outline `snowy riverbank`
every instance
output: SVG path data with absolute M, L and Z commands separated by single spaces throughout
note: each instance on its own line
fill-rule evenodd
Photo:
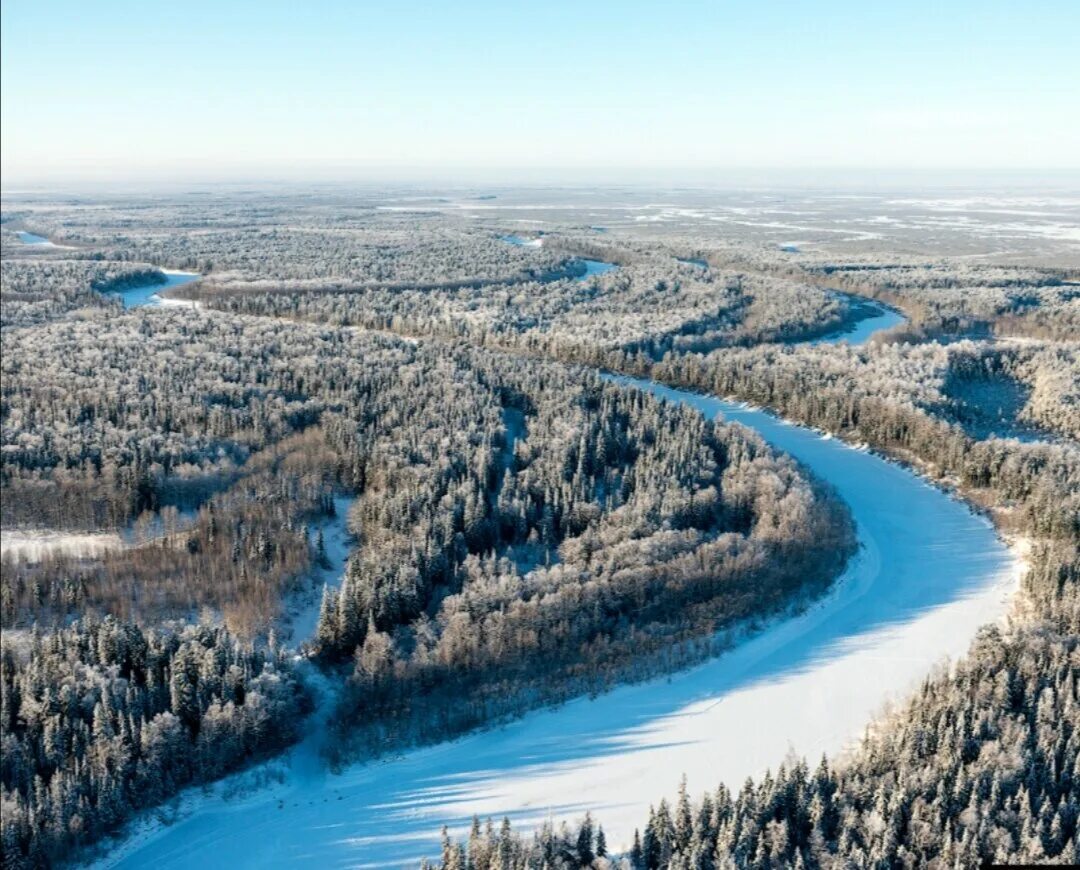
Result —
M 169 826 L 146 822 L 103 866 L 181 867 L 206 863 L 251 866 L 321 865 L 406 866 L 437 853 L 441 826 L 462 834 L 474 815 L 510 818 L 524 828 L 550 817 L 574 818 L 591 809 L 603 822 L 612 849 L 624 848 L 654 801 L 673 794 L 684 771 L 694 794 L 726 781 L 733 788 L 794 752 L 812 758 L 843 750 L 890 701 L 902 699 L 942 658 L 963 655 L 978 626 L 1003 617 L 1016 586 L 1021 562 L 998 538 L 987 520 L 894 463 L 735 403 L 621 378 L 712 416 L 719 413 L 753 428 L 835 486 L 857 520 L 861 549 L 830 596 L 800 616 L 771 626 L 727 654 L 682 673 L 531 714 L 509 725 L 374 763 L 353 765 L 337 777 L 313 768 L 309 748 L 275 764 L 282 782 L 233 800 L 223 799 L 224 785 L 207 796 L 188 794 L 180 820 Z

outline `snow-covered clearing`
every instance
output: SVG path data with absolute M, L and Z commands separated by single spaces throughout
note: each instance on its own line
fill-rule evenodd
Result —
M 115 532 L 97 532 L 75 533 L 32 530 L 28 531 L 14 530 L 1 530 L 0 535 L 0 555 L 5 556 L 10 553 L 15 560 L 24 560 L 31 563 L 40 562 L 44 557 L 61 555 L 77 558 L 96 557 L 111 549 L 118 549 L 123 545 L 119 534 Z
M 196 310 L 206 307 L 203 302 L 198 300 L 191 300 L 168 297 L 162 297 L 158 296 L 155 304 L 165 307 L 181 307 Z
M 835 486 L 856 519 L 862 548 L 830 596 L 799 616 L 769 626 L 727 654 L 685 672 L 531 714 L 509 725 L 371 764 L 356 764 L 337 776 L 318 768 L 309 740 L 279 764 L 289 768 L 281 783 L 230 801 L 221 797 L 225 784 L 206 795 L 188 792 L 180 820 L 170 825 L 146 822 L 104 865 L 125 867 L 414 866 L 421 856 L 438 854 L 441 825 L 463 834 L 474 815 L 510 818 L 522 829 L 548 818 L 574 818 L 591 809 L 603 823 L 611 849 L 625 848 L 653 802 L 673 794 L 684 772 L 694 794 L 723 781 L 738 789 L 745 778 L 780 764 L 791 751 L 811 758 L 845 749 L 887 702 L 904 697 L 942 658 L 963 655 L 978 626 L 1002 618 L 1016 585 L 1022 561 L 1000 541 L 987 520 L 896 464 L 738 404 L 621 378 L 714 416 L 719 413 L 753 428 Z

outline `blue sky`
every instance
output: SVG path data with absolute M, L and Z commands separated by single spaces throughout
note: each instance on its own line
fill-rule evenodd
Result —
M 351 171 L 364 174 L 467 169 L 499 175 L 516 167 L 666 169 L 943 167 L 1037 169 L 1080 166 L 1080 63 L 1076 59 L 1080 0 L 1017 2 L 819 0 L 800 2 L 468 2 L 75 2 L 2 0 L 0 133 L 5 177 L 158 173 L 206 175 Z

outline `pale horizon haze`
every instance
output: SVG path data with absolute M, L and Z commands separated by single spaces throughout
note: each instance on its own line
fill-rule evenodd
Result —
M 872 170 L 1043 173 L 1080 168 L 1080 66 L 1073 55 L 1080 26 L 1080 2 L 1034 2 L 868 3 L 838 0 L 822 2 L 522 3 L 48 3 L 5 0 L 2 7 L 2 163 L 5 190 L 24 183 L 185 178 L 329 177 L 498 178 L 620 176 L 709 177 L 710 173 Z

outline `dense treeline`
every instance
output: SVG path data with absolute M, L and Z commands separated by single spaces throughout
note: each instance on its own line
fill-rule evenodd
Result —
M 1028 616 L 1006 632 L 987 628 L 959 664 L 930 678 L 908 705 L 874 728 L 865 741 L 844 763 L 824 763 L 811 775 L 804 765 L 779 769 L 733 794 L 723 787 L 694 806 L 682 795 L 673 808 L 661 801 L 624 860 L 633 868 L 975 866 L 987 861 L 1074 863 L 1077 859 L 1077 809 L 1080 805 L 1080 687 L 1077 682 L 1080 628 L 1080 452 L 1072 445 L 972 439 L 963 429 L 934 414 L 955 382 L 1008 377 L 1059 380 L 1042 388 L 1065 398 L 1075 387 L 1074 349 L 1062 345 L 1009 350 L 967 342 L 953 347 L 763 348 L 671 356 L 656 364 L 642 356 L 608 354 L 609 365 L 676 385 L 739 397 L 775 408 L 788 417 L 914 460 L 936 476 L 957 481 L 990 506 L 1013 509 L 998 516 L 1017 531 L 1037 538 L 1021 599 Z M 447 845 L 442 866 L 460 866 L 475 854 L 480 865 L 501 855 L 499 867 L 595 866 L 598 860 L 592 820 L 575 831 L 545 828 L 530 839 L 506 831 L 474 837 L 475 847 Z M 1072 402 L 1043 395 L 1032 416 L 1072 434 Z
M 42 209 L 39 230 L 78 249 L 27 256 L 11 285 L 4 259 L 4 326 L 58 322 L 5 331 L 2 399 L 4 524 L 113 529 L 166 506 L 202 507 L 190 522 L 104 559 L 5 566 L 4 622 L 113 610 L 149 621 L 208 607 L 246 636 L 262 630 L 320 553 L 309 532 L 339 486 L 359 494 L 349 523 L 359 543 L 340 592 L 327 591 L 313 650 L 350 676 L 335 719 L 339 758 L 439 736 L 619 679 L 677 666 L 716 650 L 716 629 L 820 591 L 850 546 L 849 525 L 833 504 L 754 438 L 565 368 L 458 345 L 416 344 L 336 328 L 355 325 L 444 338 L 633 373 L 762 403 L 798 420 L 908 459 L 994 508 L 1000 521 L 1038 539 L 1024 587 L 1024 623 L 981 635 L 968 658 L 933 677 L 844 764 L 790 765 L 740 790 L 657 805 L 627 861 L 637 867 L 937 866 L 1076 858 L 1080 465 L 1074 444 L 1020 443 L 986 435 L 1078 436 L 1075 344 L 909 343 L 987 333 L 1071 340 L 1080 332 L 1080 295 L 1063 273 L 904 257 L 785 254 L 744 245 L 654 244 L 546 232 L 543 247 L 517 246 L 444 214 L 377 210 L 368 202 L 243 198 Z M 4 860 L 43 863 L 111 827 L 137 803 L 219 774 L 289 740 L 301 706 L 291 678 L 271 662 L 274 704 L 247 711 L 260 666 L 252 662 L 242 690 L 208 688 L 209 704 L 152 707 L 155 716 L 114 715 L 138 681 L 88 639 L 99 623 L 79 624 L 4 660 Z M 445 866 L 602 866 L 608 859 L 600 830 L 590 820 L 572 832 L 547 827 L 531 840 L 477 826 L 466 850 L 446 842 Z M 230 314 L 122 313 L 89 285 L 143 270 L 133 260 L 214 273 L 198 293 Z M 852 305 L 834 287 L 892 303 L 915 321 L 890 343 L 860 349 L 747 346 L 815 337 L 851 319 Z M 208 687 L 228 684 L 216 662 L 243 669 L 261 654 L 239 647 L 219 629 L 194 628 L 177 635 L 205 665 Z M 147 724 L 167 715 L 171 751 L 141 756 Z M 201 748 L 206 717 L 223 721 L 222 756 Z M 581 256 L 619 263 L 617 270 L 579 282 Z M 68 746 L 88 747 L 58 770 L 53 735 L 64 728 Z M 8 687 L 47 673 L 38 695 Z M 48 693 L 53 685 L 73 686 L 74 706 Z M 108 781 L 131 770 L 118 805 Z M 172 650 L 151 630 L 119 627 Z M 9 754 L 23 765 L 9 786 Z M 324 324 L 271 322 L 248 313 Z M 59 320 L 66 310 L 109 308 Z
M 176 198 L 168 202 L 127 200 L 86 206 L 54 203 L 41 210 L 29 207 L 16 215 L 57 241 L 79 246 L 64 255 L 148 262 L 214 274 L 216 284 L 233 292 L 303 293 L 372 287 L 432 287 L 526 281 L 556 274 L 574 257 L 587 256 L 620 264 L 625 271 L 645 270 L 670 283 L 680 266 L 673 253 L 700 278 L 723 271 L 786 279 L 789 283 L 852 291 L 898 305 L 914 320 L 919 335 L 995 333 L 1067 340 L 1080 332 L 1080 297 L 1073 276 L 1062 270 L 985 264 L 970 259 L 873 253 L 836 256 L 823 250 L 787 251 L 770 244 L 740 242 L 691 228 L 663 235 L 662 241 L 644 241 L 636 231 L 601 237 L 575 228 L 553 226 L 544 233 L 542 246 L 506 244 L 498 231 L 481 228 L 434 196 L 406 202 L 350 195 L 317 197 L 284 195 L 249 198 Z M 788 311 L 791 322 L 815 323 Z
M 942 391 L 950 400 L 948 411 L 973 437 L 984 438 L 995 433 L 1001 436 L 1017 435 L 1031 439 L 1049 433 L 1056 433 L 1080 442 L 1080 343 L 1046 342 L 1035 344 L 1007 345 L 963 342 L 950 348 L 947 371 Z
M 210 781 L 295 741 L 308 701 L 285 660 L 242 645 L 222 629 L 191 626 L 179 632 L 143 630 L 132 624 L 107 618 L 102 621 L 85 620 L 48 634 L 33 633 L 21 650 L 6 634 L 0 660 L 2 745 L 3 867 L 16 868 L 48 865 L 115 828 L 131 816 L 170 797 L 187 784 Z
M 101 213 L 64 220 L 63 224 L 44 221 L 51 237 L 79 247 L 83 256 L 97 256 L 112 260 L 150 262 L 168 267 L 214 274 L 217 283 L 238 291 L 286 286 L 294 290 L 316 290 L 338 286 L 389 285 L 434 285 L 457 282 L 479 283 L 528 280 L 565 269 L 567 258 L 549 254 L 542 248 L 509 245 L 486 231 L 418 223 L 415 216 L 385 213 L 374 219 L 370 213 L 358 220 L 325 222 L 306 214 L 307 225 L 296 226 L 296 210 L 291 213 L 252 215 L 248 222 L 208 227 L 177 226 L 167 219 L 159 228 L 133 222 L 128 218 Z
M 574 291 L 588 301 L 567 318 L 525 317 L 529 306 L 519 304 L 521 297 L 488 288 L 474 290 L 464 315 L 427 294 L 352 294 L 341 296 L 287 296 L 221 297 L 209 303 L 226 310 L 358 325 L 416 335 L 437 335 L 510 350 L 623 370 L 643 371 L 667 355 L 679 359 L 721 346 L 738 360 L 737 348 L 767 341 L 800 341 L 833 331 L 847 320 L 821 311 L 803 316 L 772 289 L 751 291 L 756 284 L 734 276 L 721 297 L 727 300 L 716 312 L 695 317 L 677 307 L 679 297 L 660 285 L 655 300 L 646 305 L 640 296 L 617 301 L 594 290 Z M 807 381 L 813 380 L 812 365 L 820 368 L 829 382 L 843 377 L 857 393 L 904 397 L 944 421 L 960 423 L 977 439 L 992 435 L 1037 439 L 1053 432 L 1076 439 L 1080 433 L 1080 371 L 1075 343 L 1045 342 L 1031 345 L 965 341 L 948 344 L 918 344 L 895 339 L 860 348 L 828 347 L 798 348 L 796 359 Z M 788 349 L 747 349 L 747 359 L 768 355 L 767 363 L 787 359 Z M 770 299 L 776 313 L 757 317 L 755 291 Z M 557 295 L 536 291 L 544 306 L 558 305 Z M 716 300 L 715 289 L 700 298 Z M 966 362 L 977 356 L 978 366 Z
M 795 343 L 832 332 L 860 317 L 858 299 L 824 289 L 831 284 L 901 305 L 918 323 L 898 330 L 892 342 L 906 349 L 915 371 L 901 371 L 889 360 L 870 355 L 853 363 L 860 377 L 888 378 L 891 390 L 904 391 L 906 377 L 917 378 L 916 390 L 932 382 L 935 397 L 915 396 L 917 403 L 947 420 L 965 425 L 972 436 L 1039 437 L 1041 429 L 1076 437 L 1078 379 L 1075 344 L 1044 342 L 1036 347 L 982 343 L 975 352 L 987 364 L 982 374 L 963 383 L 948 370 L 963 366 L 950 360 L 971 352 L 969 343 L 953 352 L 947 345 L 912 345 L 913 335 L 986 333 L 1002 312 L 1036 304 L 1058 327 L 1054 335 L 1070 335 L 1071 312 L 1080 302 L 1056 274 L 1035 270 L 948 264 L 865 267 L 880 283 L 871 287 L 845 278 L 849 271 L 811 262 L 803 272 L 765 257 L 749 261 L 767 274 L 733 270 L 720 265 L 705 267 L 652 246 L 626 243 L 598 246 L 580 238 L 548 235 L 543 244 L 566 255 L 603 256 L 621 264 L 616 271 L 589 279 L 433 290 L 367 289 L 351 292 L 305 293 L 279 288 L 272 293 L 235 293 L 206 282 L 194 291 L 210 306 L 234 312 L 362 326 L 416 335 L 435 335 L 596 365 L 609 365 L 613 351 L 655 362 L 668 354 L 683 355 L 776 342 Z M 832 368 L 844 350 L 823 348 L 818 363 Z M 926 293 L 934 301 L 932 310 L 919 301 Z M 1028 298 L 1036 285 L 1046 290 L 1043 296 Z M 956 284 L 954 296 L 944 291 Z
M 6 501 L 5 525 L 38 525 L 54 528 L 116 528 L 143 511 L 168 503 L 192 503 L 228 483 L 254 450 L 260 450 L 317 422 L 327 403 L 307 396 L 304 380 L 338 356 L 347 335 L 300 330 L 266 321 L 230 325 L 220 319 L 188 317 L 186 312 L 140 311 L 116 317 L 69 320 L 6 334 L 2 385 L 3 454 L 2 483 Z M 352 364 L 354 390 L 373 390 L 379 381 L 377 357 L 370 365 Z M 327 393 L 332 400 L 349 386 L 331 376 Z M 367 349 L 378 357 L 378 341 Z
M 1075 287 L 1066 285 L 1059 273 L 1035 269 L 959 264 L 948 262 L 893 266 L 825 265 L 812 269 L 831 282 L 916 310 L 921 328 L 930 333 L 979 333 L 991 331 L 1004 335 L 1020 335 L 1037 338 L 1068 339 L 1080 334 L 1080 295 Z
M 927 409 L 944 402 L 955 383 L 1011 377 L 1055 380 L 1060 400 L 1040 399 L 1032 416 L 1072 434 L 1070 394 L 1075 390 L 1074 348 L 1061 345 L 1019 350 L 966 343 L 952 347 L 907 348 L 896 344 L 867 349 L 761 348 L 669 357 L 655 365 L 643 356 L 609 355 L 610 365 L 676 385 L 739 397 L 773 407 L 788 417 L 914 460 L 940 479 L 959 481 L 967 491 L 994 508 L 1002 521 L 1037 540 L 1020 598 L 1024 620 L 1004 631 L 988 627 L 959 664 L 930 678 L 908 704 L 876 727 L 844 763 L 823 763 L 812 775 L 803 764 L 776 770 L 733 794 L 723 787 L 694 806 L 683 793 L 673 807 L 662 801 L 646 820 L 626 861 L 633 868 L 977 866 L 989 861 L 1075 863 L 1078 858 L 1077 816 L 1080 805 L 1080 688 L 1077 681 L 1080 629 L 1080 451 L 1070 444 L 1027 444 L 1012 440 L 977 440 Z M 502 866 L 588 866 L 597 862 L 591 819 L 576 831 L 546 828 L 529 840 L 502 830 L 477 839 L 478 856 L 508 855 Z M 470 850 L 448 844 L 442 866 L 458 866 Z M 865 362 L 876 358 L 877 379 Z
M 701 351 L 718 347 L 807 338 L 832 332 L 855 316 L 845 298 L 814 286 L 738 272 L 707 272 L 669 257 L 640 260 L 603 275 L 498 286 L 488 284 L 446 288 L 355 288 L 347 292 L 299 292 L 283 288 L 267 293 L 239 293 L 208 280 L 184 294 L 220 310 L 464 339 L 481 344 L 513 341 L 547 353 L 560 344 L 600 350 L 614 346 L 658 358 L 666 353 Z
M 900 307 L 916 322 L 912 334 L 920 338 L 960 335 L 976 336 L 991 334 L 1058 340 L 1074 339 L 1080 332 L 1080 291 L 1062 270 L 982 264 L 960 259 L 935 259 L 874 255 L 853 256 L 841 260 L 824 253 L 802 253 L 792 256 L 764 247 L 753 249 L 746 247 L 714 253 L 711 258 L 719 267 L 748 268 L 794 280 L 813 282 L 869 296 Z
M 724 395 L 732 395 L 776 409 L 791 419 L 921 461 L 937 478 L 957 478 L 966 487 L 991 490 L 995 503 L 1020 507 L 1023 525 L 1039 536 L 1072 537 L 1080 533 L 1080 449 L 1070 444 L 1021 443 L 1013 440 L 973 440 L 959 427 L 937 418 L 903 398 L 870 393 L 842 367 L 830 373 L 814 366 L 814 353 L 761 348 L 742 352 L 670 358 L 651 368 L 652 376 L 665 382 Z

